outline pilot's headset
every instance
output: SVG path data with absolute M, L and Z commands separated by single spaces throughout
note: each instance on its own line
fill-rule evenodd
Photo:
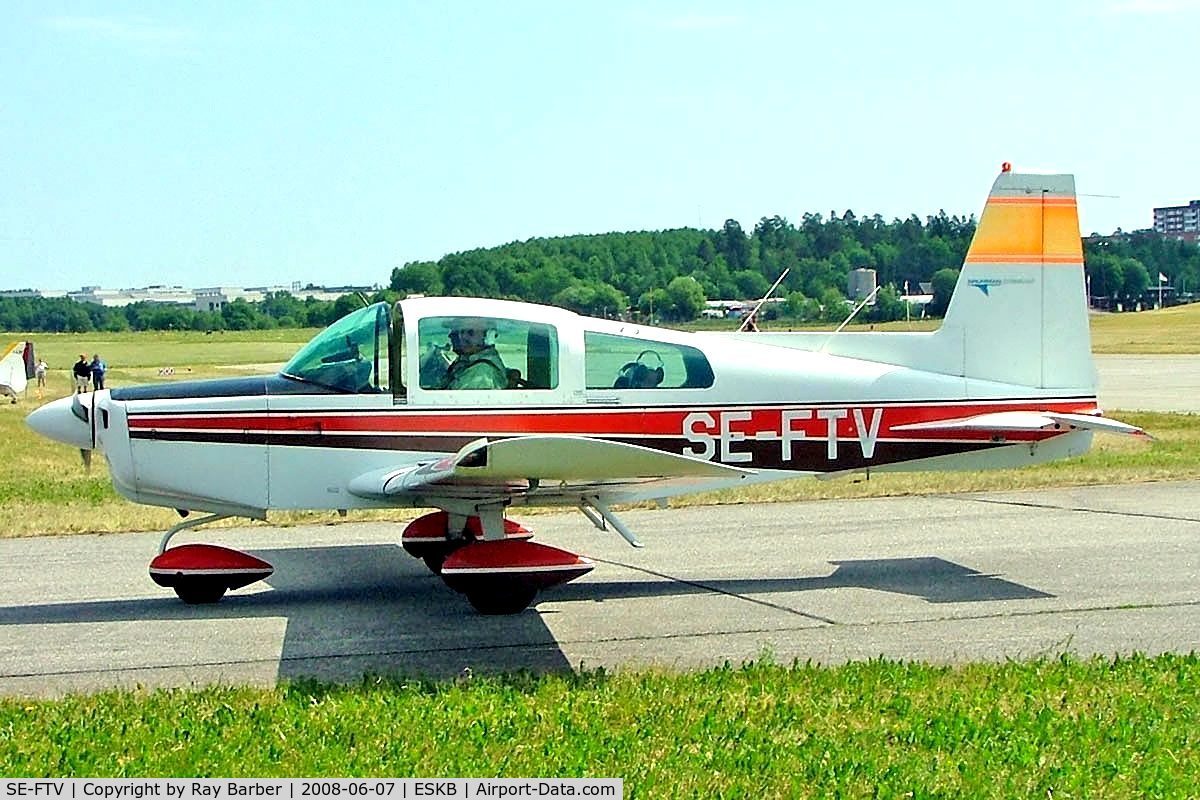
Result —
M 643 350 L 634 361 L 629 362 L 622 366 L 613 388 L 654 388 L 660 385 L 664 377 L 664 366 L 660 355 L 655 350 Z

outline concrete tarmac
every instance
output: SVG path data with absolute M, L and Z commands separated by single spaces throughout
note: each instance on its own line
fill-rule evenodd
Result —
M 149 580 L 146 565 L 157 551 L 158 533 L 0 540 L 0 694 L 49 696 L 114 687 L 243 684 L 267 686 L 300 676 L 353 682 L 365 674 L 417 674 L 444 678 L 471 671 L 641 667 L 696 668 L 769 656 L 782 664 L 797 659 L 831 664 L 880 656 L 942 663 L 1077 655 L 1200 650 L 1200 482 L 1181 482 L 982 494 L 636 511 L 621 515 L 647 546 L 634 551 L 614 533 L 594 530 L 579 513 L 524 517 L 541 541 L 590 555 L 597 563 L 592 574 L 542 594 L 533 608 L 512 617 L 483 617 L 396 545 L 401 526 L 375 523 L 279 528 L 264 526 L 183 533 L 176 540 L 208 541 L 251 551 L 277 566 L 269 582 L 232 593 L 216 606 L 188 607 Z
M 1196 413 L 1200 412 L 1200 355 L 1096 355 L 1095 359 L 1099 380 L 1099 399 L 1104 410 L 1136 410 Z

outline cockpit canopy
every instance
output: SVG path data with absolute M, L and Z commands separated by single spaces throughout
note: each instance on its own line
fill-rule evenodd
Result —
M 467 298 L 410 298 L 395 304 L 377 303 L 348 314 L 316 335 L 282 368 L 280 375 L 332 392 L 351 394 L 391 394 L 396 402 L 407 402 L 415 393 L 422 402 L 454 404 L 472 402 L 462 390 L 505 390 L 505 398 L 493 398 L 488 402 L 551 403 L 553 392 L 564 397 L 579 391 L 705 389 L 714 385 L 714 373 L 704 353 L 673 332 L 581 317 L 562 309 L 508 301 Z M 472 363 L 481 364 L 477 372 L 490 376 L 488 381 L 454 381 L 454 374 L 466 374 Z
M 392 380 L 389 361 L 391 320 L 388 304 L 381 302 L 362 308 L 338 320 L 310 340 L 281 370 L 281 375 L 345 393 L 390 393 Z

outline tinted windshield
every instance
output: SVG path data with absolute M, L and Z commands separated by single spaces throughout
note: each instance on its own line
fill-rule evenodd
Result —
M 377 303 L 354 312 L 335 322 L 312 339 L 282 368 L 281 375 L 349 393 L 376 393 L 389 391 L 389 311 L 386 303 Z

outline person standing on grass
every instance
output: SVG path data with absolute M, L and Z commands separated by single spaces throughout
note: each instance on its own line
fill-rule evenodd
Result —
M 87 360 L 86 354 L 80 354 L 79 359 L 73 366 L 72 370 L 75 380 L 75 394 L 88 392 L 90 388 L 91 370 L 91 366 Z
M 105 388 L 105 381 L 106 365 L 104 361 L 100 359 L 99 354 L 94 354 L 91 362 L 89 366 L 93 390 L 101 390 Z

